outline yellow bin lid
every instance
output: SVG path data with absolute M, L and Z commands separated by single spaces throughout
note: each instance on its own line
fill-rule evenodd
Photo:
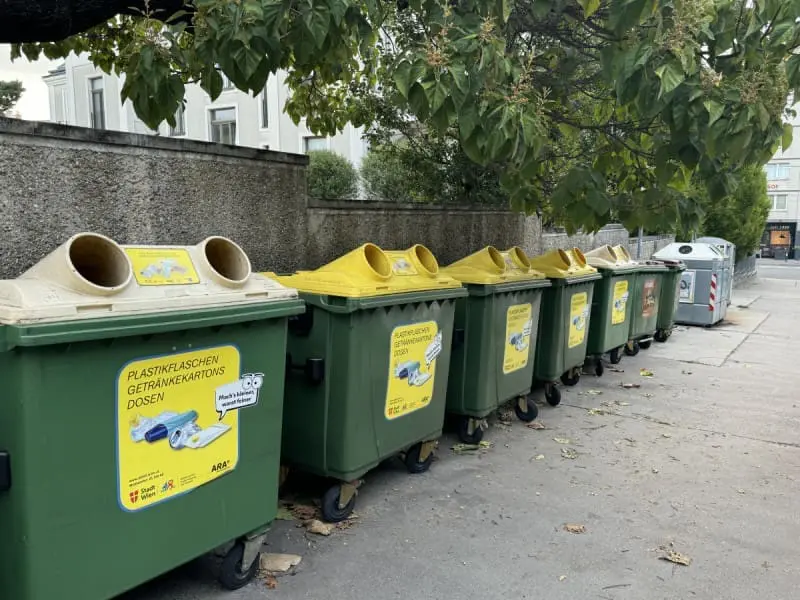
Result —
M 514 247 L 502 252 L 492 246 L 488 246 L 444 268 L 442 272 L 464 283 L 490 285 L 518 281 L 540 280 L 545 278 L 544 274 L 531 269 L 530 261 L 524 251 L 518 247 Z
M 292 287 L 302 292 L 353 298 L 457 288 L 462 287 L 459 282 L 441 273 L 436 258 L 428 248 L 419 244 L 403 251 L 384 251 L 375 244 L 367 243 L 334 261 L 313 271 L 301 271 L 293 275 L 279 276 L 270 273 L 266 274 L 284 285 Z
M 587 264 L 586 258 L 578 248 L 574 248 L 567 250 L 557 249 L 536 257 L 530 258 L 531 267 L 543 273 L 549 278 L 558 279 L 572 278 L 597 273 L 597 269 Z

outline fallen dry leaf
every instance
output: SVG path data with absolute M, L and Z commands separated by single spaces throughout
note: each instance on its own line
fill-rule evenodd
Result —
M 675 551 L 669 551 L 666 555 L 659 557 L 661 560 L 665 560 L 673 563 L 685 566 L 691 566 L 692 558 L 682 554 Z
M 259 566 L 262 571 L 283 573 L 287 572 L 293 567 L 297 566 L 301 562 L 302 557 L 297 555 L 270 553 L 268 554 L 262 554 L 260 558 L 260 564 Z
M 601 395 L 602 393 L 602 391 L 594 389 L 590 389 L 587 393 L 590 395 Z
M 277 511 L 276 518 L 278 520 L 292 521 L 295 520 L 295 516 L 291 510 L 284 506 L 280 506 Z
M 567 438 L 554 437 L 553 440 L 556 442 L 560 444 L 567 445 L 571 443 L 571 440 Z
M 493 447 L 493 443 L 488 441 L 482 441 L 478 444 L 468 444 L 460 443 L 453 446 L 451 448 L 452 451 L 457 454 L 461 454 L 479 452 L 483 452 L 487 451 Z
M 653 377 L 654 373 L 652 371 L 642 368 L 644 369 L 640 369 L 640 375 L 643 377 Z
M 325 523 L 317 519 L 312 519 L 307 521 L 303 524 L 308 532 L 324 536 L 328 536 L 332 533 L 335 528 L 335 525 L 329 523 Z
M 560 582 L 566 581 L 567 577 L 566 575 L 562 575 L 558 578 Z
M 667 438 L 671 438 L 672 436 L 671 434 L 667 433 L 662 433 L 662 437 Z
M 310 505 L 296 504 L 290 507 L 290 509 L 295 518 L 300 521 L 304 521 L 318 517 L 320 513 L 316 507 Z
M 278 583 L 276 578 L 272 574 L 267 573 L 262 576 L 262 578 L 267 588 L 273 590 L 278 587 Z
M 563 458 L 570 459 L 576 459 L 578 456 L 578 454 L 574 449 L 570 448 L 562 448 L 561 450 L 561 454 Z
M 608 370 L 611 372 L 620 373 L 624 373 L 624 371 L 625 370 L 614 367 L 610 367 Z
M 605 415 L 606 411 L 603 410 L 598 408 L 592 408 L 586 412 L 590 415 Z
M 538 421 L 534 421 L 526 425 L 526 427 L 535 430 L 542 430 L 546 429 L 546 426 L 542 423 Z
M 639 388 L 642 386 L 640 384 L 636 383 L 621 383 L 620 386 L 625 389 L 634 389 Z
M 535 457 L 535 460 L 541 460 L 545 458 L 546 457 L 542 454 L 540 454 Z
M 571 524 L 569 523 L 564 525 L 564 530 L 571 533 L 576 534 L 581 534 L 586 532 L 586 527 L 582 524 Z

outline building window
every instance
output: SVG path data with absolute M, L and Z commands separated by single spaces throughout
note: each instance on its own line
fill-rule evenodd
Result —
M 267 83 L 264 87 L 261 94 L 261 128 L 265 129 L 269 127 L 269 107 L 267 89 Z
M 314 136 L 307 136 L 303 138 L 304 144 L 304 153 L 315 151 L 327 150 L 327 142 L 326 138 Z
M 782 194 L 778 195 L 769 195 L 772 202 L 772 210 L 779 211 L 783 211 L 787 210 L 787 194 Z
M 185 111 L 184 105 L 180 105 L 177 110 L 175 114 L 175 127 L 170 126 L 169 135 L 174 137 L 185 136 L 186 134 Z
M 104 94 L 104 86 L 102 77 L 89 78 L 90 106 L 90 124 L 92 128 L 99 129 L 106 129 L 105 115 Z
M 781 180 L 789 178 L 789 163 L 770 163 L 766 165 L 767 173 L 767 180 Z
M 54 122 L 61 124 L 66 124 L 67 120 L 66 116 L 67 112 L 66 103 L 66 91 L 64 87 L 58 87 L 54 89 Z
M 213 142 L 234 145 L 236 142 L 236 109 L 234 107 L 221 109 L 212 109 L 209 114 L 211 141 Z

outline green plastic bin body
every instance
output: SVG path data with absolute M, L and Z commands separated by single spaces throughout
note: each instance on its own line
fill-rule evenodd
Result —
M 684 264 L 666 264 L 667 270 L 664 274 L 657 322 L 657 331 L 668 334 L 673 330 L 675 322 L 675 316 L 679 303 L 679 286 L 682 274 L 686 267 Z
M 287 464 L 318 475 L 349 481 L 357 479 L 386 459 L 419 442 L 439 438 L 443 428 L 456 299 L 467 294 L 463 287 L 361 298 L 351 298 L 303 293 L 308 313 L 290 323 L 288 344 L 289 360 L 293 368 L 288 369 L 283 429 L 283 460 Z M 439 347 L 432 365 L 425 364 L 432 344 Z M 321 377 L 315 379 L 303 365 L 318 365 Z
M 597 268 L 603 278 L 596 283 L 593 297 L 587 349 L 587 356 L 600 356 L 617 348 L 621 348 L 628 342 L 631 319 L 632 305 L 631 298 L 636 279 L 636 267 L 619 267 L 615 269 Z
M 106 600 L 250 532 L 263 531 L 276 516 L 287 316 L 303 312 L 301 300 L 287 300 L 264 304 L 45 324 L 0 326 L 0 448 L 10 454 L 11 488 L 0 495 L 0 597 L 10 600 Z M 211 393 L 196 403 L 205 427 L 216 419 L 214 387 L 221 382 L 235 382 L 249 373 L 265 373 L 257 404 L 237 410 L 236 427 L 203 449 L 157 447 L 157 453 L 197 452 L 196 481 L 216 477 L 195 488 L 192 480 L 168 481 L 171 463 L 161 462 L 135 490 L 124 490 L 119 475 L 132 466 L 120 459 L 120 440 L 129 435 L 125 401 L 144 406 L 170 400 L 180 384 Z M 175 378 L 163 388 L 121 397 L 129 385 L 138 385 L 137 374 L 161 380 L 145 369 L 173 363 L 182 367 L 162 372 L 165 378 L 185 377 L 179 384 Z M 213 448 L 231 435 L 238 437 L 238 449 L 209 463 Z M 223 447 L 237 449 L 236 438 L 228 438 Z M 202 374 L 193 379 L 183 367 Z
M 455 340 L 452 351 L 450 376 L 447 393 L 447 412 L 482 419 L 508 400 L 528 394 L 531 390 L 542 293 L 550 284 L 549 279 L 487 285 L 466 284 L 470 296 L 457 299 L 455 315 Z
M 554 382 L 563 374 L 574 368 L 582 366 L 586 358 L 588 334 L 591 318 L 591 311 L 595 282 L 601 278 L 599 273 L 563 279 L 551 278 L 552 287 L 544 290 L 542 302 L 539 331 L 535 361 L 534 379 L 545 382 Z
M 664 279 L 667 269 L 661 264 L 639 264 L 632 300 L 631 326 L 629 336 L 629 340 L 638 340 L 651 337 L 656 333 L 661 295 Z

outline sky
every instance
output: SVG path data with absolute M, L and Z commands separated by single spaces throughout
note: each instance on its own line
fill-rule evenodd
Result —
M 56 67 L 63 61 L 52 61 L 42 58 L 35 62 L 30 62 L 23 57 L 12 63 L 10 57 L 10 44 L 0 44 L 0 80 L 20 80 L 26 90 L 16 108 L 23 119 L 32 120 L 49 120 L 50 116 L 47 86 L 42 80 L 43 76 Z

